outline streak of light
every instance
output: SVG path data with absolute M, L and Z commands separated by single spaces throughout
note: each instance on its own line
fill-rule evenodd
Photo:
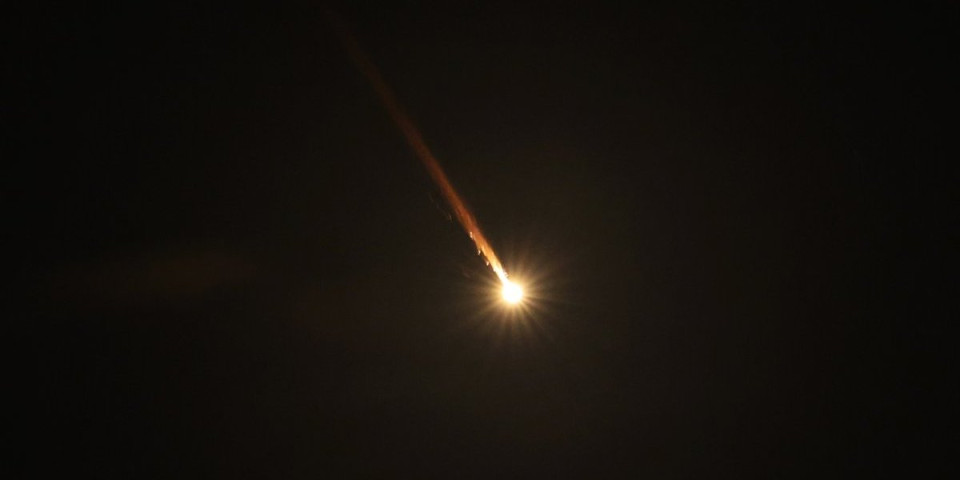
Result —
M 482 232 L 476 219 L 456 191 L 435 157 L 425 142 L 421 134 L 396 98 L 392 90 L 387 84 L 376 66 L 365 53 L 350 31 L 345 22 L 332 12 L 328 12 L 328 17 L 344 45 L 354 65 L 362 72 L 378 95 L 387 112 L 400 129 L 410 147 L 421 161 L 451 207 L 458 220 L 475 244 L 479 254 L 484 256 L 489 265 L 505 287 L 513 284 L 507 279 L 508 276 L 492 247 Z

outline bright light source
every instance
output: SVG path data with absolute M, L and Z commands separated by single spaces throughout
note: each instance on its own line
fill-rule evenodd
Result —
M 512 304 L 515 304 L 521 301 L 523 297 L 523 289 L 518 285 L 510 281 L 505 281 L 503 285 L 502 295 L 505 301 Z

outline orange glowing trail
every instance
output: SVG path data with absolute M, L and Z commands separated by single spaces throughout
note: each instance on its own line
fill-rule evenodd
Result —
M 483 255 L 502 283 L 507 284 L 507 275 L 494 251 L 480 229 L 478 223 L 456 191 L 445 173 L 423 139 L 421 134 L 404 110 L 374 64 L 363 51 L 344 23 L 334 14 L 328 15 L 356 67 L 362 72 L 378 95 L 387 111 L 401 131 L 412 149 L 422 162 L 453 210 L 458 220 L 474 242 L 480 254 Z

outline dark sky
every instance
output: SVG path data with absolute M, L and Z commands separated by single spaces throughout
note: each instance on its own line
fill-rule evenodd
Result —
M 9 339 L 24 351 L 11 366 L 25 386 L 7 393 L 16 397 L 13 464 L 25 479 L 65 470 L 73 476 L 103 478 L 711 478 L 810 478 L 943 473 L 960 443 L 944 414 L 959 402 L 946 325 L 935 304 L 957 284 L 928 288 L 931 279 L 948 272 L 941 255 L 958 237 L 941 234 L 945 198 L 948 124 L 930 120 L 945 110 L 943 64 L 957 63 L 947 38 L 958 8 L 868 9 L 550 4 L 519 8 L 508 2 L 458 8 L 406 1 L 389 6 L 335 6 L 410 113 L 511 273 L 527 280 L 530 297 L 522 313 L 497 301 L 493 278 L 362 75 L 351 64 L 317 3 L 251 8 L 190 2 L 35 6 L 14 13 L 7 76 L 14 81 L 4 192 L 17 307 Z

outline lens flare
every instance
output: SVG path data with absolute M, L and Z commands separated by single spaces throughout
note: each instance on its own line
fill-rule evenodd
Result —
M 511 281 L 507 280 L 503 283 L 502 293 L 503 299 L 510 304 L 515 304 L 520 302 L 523 298 L 523 290 L 521 286 Z

